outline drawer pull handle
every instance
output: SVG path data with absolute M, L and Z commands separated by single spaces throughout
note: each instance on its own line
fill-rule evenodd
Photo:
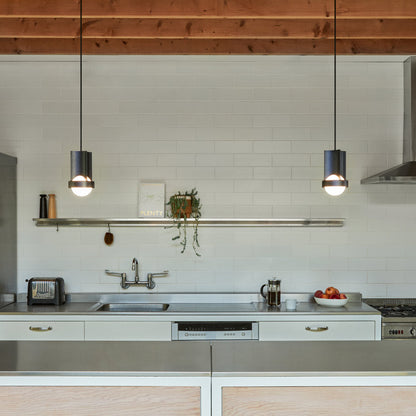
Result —
M 51 326 L 45 327 L 34 327 L 30 326 L 29 328 L 31 331 L 38 332 L 47 332 L 52 330 L 53 328 Z
M 328 326 L 322 327 L 312 327 L 312 328 L 308 326 L 309 327 L 305 327 L 305 330 L 313 332 L 321 332 L 326 331 L 328 330 Z

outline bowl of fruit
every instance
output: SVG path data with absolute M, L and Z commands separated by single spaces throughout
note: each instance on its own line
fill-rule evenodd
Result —
M 316 303 L 322 306 L 333 307 L 340 307 L 345 305 L 348 301 L 348 297 L 344 294 L 340 292 L 337 288 L 333 287 L 328 287 L 325 291 L 317 290 L 314 294 L 314 299 Z

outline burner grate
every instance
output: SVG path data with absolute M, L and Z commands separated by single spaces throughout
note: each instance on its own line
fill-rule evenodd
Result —
M 375 308 L 381 312 L 382 316 L 387 317 L 416 317 L 416 299 L 412 298 L 407 299 L 385 299 L 367 300 L 366 303 Z
M 380 306 L 396 306 L 400 305 L 415 306 L 416 308 L 416 298 L 367 298 L 362 301 L 373 307 Z

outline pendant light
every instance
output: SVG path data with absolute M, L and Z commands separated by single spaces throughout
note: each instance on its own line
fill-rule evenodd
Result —
M 334 112 L 333 110 L 334 118 L 334 150 L 324 150 L 324 179 L 322 182 L 322 186 L 327 193 L 332 196 L 338 196 L 342 194 L 348 186 L 348 182 L 346 179 L 346 151 L 336 150 L 336 0 L 334 0 Z
M 92 180 L 92 152 L 82 151 L 82 135 L 83 131 L 82 120 L 82 115 L 83 111 L 82 106 L 82 42 L 82 0 L 80 0 L 80 60 L 79 58 L 80 66 L 80 144 L 80 151 L 71 151 L 71 179 L 68 183 L 68 186 L 76 196 L 83 197 L 89 195 L 95 186 L 94 182 Z

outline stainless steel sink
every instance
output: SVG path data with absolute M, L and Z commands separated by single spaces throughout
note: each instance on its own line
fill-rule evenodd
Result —
M 103 304 L 95 311 L 100 312 L 161 312 L 165 311 L 169 308 L 169 304 L 163 303 L 106 303 L 108 304 Z

